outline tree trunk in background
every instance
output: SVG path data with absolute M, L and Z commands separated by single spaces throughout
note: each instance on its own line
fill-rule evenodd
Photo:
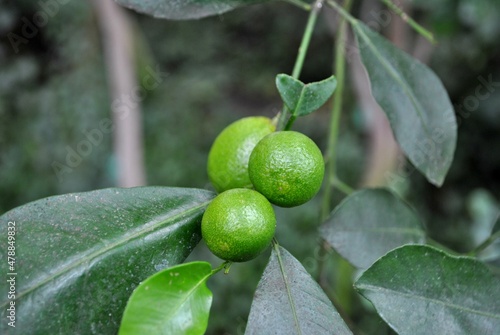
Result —
M 114 151 L 116 160 L 117 176 L 117 187 L 131 187 L 145 185 L 146 181 L 145 177 L 141 112 L 139 103 L 141 99 L 137 97 L 139 86 L 136 79 L 135 61 L 133 55 L 133 34 L 130 22 L 124 9 L 111 0 L 92 0 L 100 27 L 110 90 L 111 94 L 111 107 L 114 126 Z
M 369 146 L 368 161 L 362 182 L 362 186 L 367 187 L 373 187 L 387 185 L 386 177 L 387 173 L 395 170 L 398 163 L 398 157 L 401 153 L 398 145 L 395 140 L 388 120 L 385 114 L 371 94 L 369 79 L 363 66 L 361 60 L 359 53 L 355 53 L 350 63 L 354 81 L 355 92 L 366 117 L 368 125 Z M 376 22 L 382 28 L 388 28 L 389 39 L 398 47 L 404 49 L 409 35 L 407 24 L 403 21 L 395 14 L 391 12 L 378 1 L 367 0 L 363 2 L 361 10 L 361 19 L 367 22 Z

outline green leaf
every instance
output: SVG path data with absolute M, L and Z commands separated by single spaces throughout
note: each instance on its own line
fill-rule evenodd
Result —
M 265 269 L 254 296 L 245 334 L 256 334 L 260 335 L 273 334 L 306 334 L 310 335 L 319 334 L 352 334 L 328 298 L 316 282 L 296 259 L 282 247 L 275 246 L 268 264 Z
M 386 189 L 363 189 L 352 194 L 343 200 L 334 210 L 330 216 L 320 229 L 321 236 L 341 255 L 356 267 L 364 269 L 368 267 L 376 260 L 394 248 L 407 244 L 425 244 L 425 234 L 419 219 L 411 208 L 394 194 Z
M 404 52 L 360 22 L 356 21 L 353 27 L 360 50 L 362 60 L 369 76 L 373 96 L 387 115 L 396 139 L 405 154 L 416 168 L 425 175 L 429 182 L 441 186 L 452 162 L 456 145 L 457 133 L 457 125 L 453 107 L 442 83 L 432 70 Z
M 336 78 L 332 76 L 324 80 L 317 82 L 306 84 L 286 74 L 279 74 L 276 78 L 276 85 L 281 96 L 285 104 L 293 116 L 305 116 L 319 109 L 331 96 L 336 88 L 337 82 Z
M 187 334 L 191 335 L 204 334 L 207 327 L 212 298 L 212 292 L 206 287 L 206 282 L 213 272 L 209 263 L 205 262 L 191 262 L 166 269 L 148 278 L 137 287 L 130 298 L 124 313 L 120 328 L 119 335 L 154 334 L 173 334 L 180 335 Z
M 174 0 L 115 0 L 118 4 L 142 13 L 158 18 L 178 20 L 198 19 L 209 16 L 221 14 L 241 6 L 261 3 L 271 1 L 269 0 Z
M 472 258 L 451 256 L 434 248 L 426 246 L 405 246 L 389 252 L 365 271 L 355 284 L 355 288 L 365 297 L 372 302 L 381 317 L 399 334 L 439 334 L 468 335 L 475 334 L 492 335 L 497 334 L 500 327 L 500 279 L 494 277 L 484 264 Z
M 19 334 L 116 334 L 126 302 L 132 291 L 141 281 L 158 271 L 183 261 L 200 240 L 200 220 L 205 208 L 215 194 L 203 190 L 160 187 L 142 187 L 126 189 L 113 188 L 84 193 L 62 195 L 39 200 L 9 211 L 1 217 L 1 223 L 14 222 L 17 230 L 15 235 L 16 257 L 16 316 L 19 321 L 15 327 Z M 6 320 L 7 293 L 0 297 L 1 320 Z M 7 236 L 7 223 L 0 226 L 0 236 Z M 7 262 L 1 262 L 0 269 L 3 274 L 8 273 Z M 0 250 L 7 250 L 7 239 L 1 238 Z M 0 333 L 5 333 L 6 322 L 0 322 Z

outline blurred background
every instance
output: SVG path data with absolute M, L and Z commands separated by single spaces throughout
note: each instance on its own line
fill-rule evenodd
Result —
M 282 106 L 273 80 L 277 73 L 291 73 L 308 14 L 282 1 L 246 7 L 221 15 L 194 21 L 169 21 L 156 19 L 121 8 L 108 1 L 44 0 L 6 0 L 0 5 L 0 214 L 25 203 L 48 196 L 116 186 L 154 185 L 206 188 L 211 189 L 206 172 L 208 150 L 217 134 L 232 121 L 251 115 L 274 117 Z M 428 183 L 400 154 L 385 119 L 370 96 L 366 77 L 356 54 L 348 54 L 347 88 L 337 155 L 339 177 L 353 186 L 389 186 L 417 210 L 432 238 L 461 253 L 470 250 L 486 238 L 499 213 L 500 184 L 500 3 L 496 0 L 416 0 L 399 3 L 421 24 L 435 33 L 438 43 L 434 46 L 417 35 L 377 0 L 354 1 L 353 13 L 406 51 L 430 66 L 442 80 L 455 107 L 458 124 L 458 142 L 454 162 L 443 186 L 437 188 Z M 220 275 L 208 283 L 215 293 L 208 334 L 242 334 L 255 288 L 268 258 L 261 257 L 245 266 L 234 265 L 229 276 Z M 314 275 L 318 274 L 319 240 L 316 231 L 319 224 L 319 201 L 319 196 L 308 204 L 288 210 L 278 209 L 278 239 Z M 361 332 L 369 334 L 390 334 L 389 330 L 352 291 L 349 280 L 337 275 L 337 269 L 349 267 L 333 254 L 328 258 L 326 275 L 343 310 Z M 337 16 L 329 10 L 324 10 L 316 28 L 301 78 L 305 82 L 321 80 L 332 74 L 333 47 Z M 294 127 L 310 136 L 325 150 L 330 106 L 326 104 L 320 111 L 297 121 Z M 201 244 L 190 257 L 219 263 Z M 339 202 L 344 196 L 337 192 L 334 201 Z

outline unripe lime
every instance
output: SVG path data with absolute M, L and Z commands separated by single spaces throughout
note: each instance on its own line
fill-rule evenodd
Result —
M 209 152 L 207 169 L 209 178 L 218 193 L 234 188 L 251 188 L 252 184 L 249 178 L 248 171 L 248 163 L 250 155 L 255 146 L 261 139 L 275 130 L 272 120 L 266 117 L 246 117 L 231 124 L 222 131 L 215 140 Z
M 324 174 L 324 161 L 321 151 L 309 137 L 294 131 L 280 131 L 268 135 L 259 142 L 252 152 L 249 163 L 249 176 L 256 190 L 261 193 L 272 203 L 282 207 L 291 207 L 300 205 L 312 199 L 319 190 L 321 186 Z
M 256 257 L 266 249 L 274 236 L 276 225 L 276 219 L 273 207 L 263 195 L 251 189 L 232 189 L 219 194 L 208 206 L 202 218 L 201 231 L 207 246 L 213 254 L 222 259 L 234 262 L 242 262 L 250 260 Z

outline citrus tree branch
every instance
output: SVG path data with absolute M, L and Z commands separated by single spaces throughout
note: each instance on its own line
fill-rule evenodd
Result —
M 401 19 L 411 26 L 414 30 L 433 44 L 437 43 L 436 42 L 433 33 L 424 28 L 416 22 L 401 9 L 390 0 L 381 0 L 382 2 L 399 16 L 401 17 Z
M 307 52 L 317 19 L 323 5 L 323 0 L 316 0 L 311 9 L 306 27 L 299 49 L 298 53 L 292 73 L 292 77 L 298 79 L 302 70 L 304 62 Z M 287 129 L 288 131 L 292 125 L 296 118 L 296 117 L 290 115 L 290 113 L 286 107 L 284 106 L 278 121 L 278 125 L 277 130 Z M 290 119 L 287 124 L 287 118 L 291 118 Z
M 336 176 L 336 148 L 338 137 L 340 118 L 342 106 L 345 81 L 345 47 L 347 32 L 347 25 L 344 17 L 340 22 L 340 25 L 335 40 L 335 59 L 334 70 L 337 80 L 337 87 L 334 93 L 330 124 L 326 154 L 326 175 L 327 181 L 325 189 L 324 187 L 322 210 L 321 216 L 323 222 L 328 216 L 331 209 L 331 193 L 335 184 Z M 352 0 L 345 0 L 343 11 L 348 12 L 352 4 Z

